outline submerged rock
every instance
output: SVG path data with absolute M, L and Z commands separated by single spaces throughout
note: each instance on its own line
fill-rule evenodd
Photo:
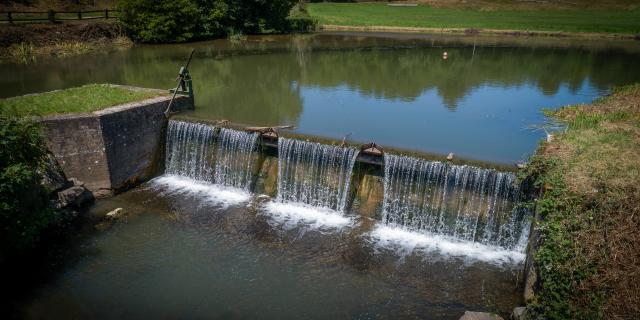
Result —
M 109 212 L 105 215 L 105 218 L 108 220 L 116 220 L 120 219 L 126 215 L 126 213 L 123 208 L 117 208 Z
M 466 311 L 465 314 L 458 320 L 504 320 L 503 318 L 498 315 L 492 313 L 480 312 L 476 312 Z

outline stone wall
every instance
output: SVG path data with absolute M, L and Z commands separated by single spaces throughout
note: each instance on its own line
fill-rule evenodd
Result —
M 171 98 L 170 96 L 160 96 L 158 97 L 113 107 L 91 113 L 44 117 L 40 121 L 45 125 L 48 147 L 62 167 L 67 177 L 79 179 L 85 183 L 85 187 L 97 196 L 106 196 L 125 189 L 150 178 L 158 171 L 164 145 L 162 138 L 167 121 L 164 112 Z M 194 108 L 192 99 L 185 96 L 177 96 L 172 106 L 172 111 L 182 111 Z

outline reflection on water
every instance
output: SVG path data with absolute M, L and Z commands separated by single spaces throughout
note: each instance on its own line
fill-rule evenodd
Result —
M 273 217 L 244 202 L 223 208 L 215 201 L 193 201 L 208 198 L 203 190 L 187 190 L 179 186 L 159 185 L 154 182 L 113 198 L 98 201 L 87 215 L 88 234 L 81 240 L 67 246 L 60 257 L 48 265 L 58 265 L 53 277 L 17 303 L 17 318 L 89 318 L 93 319 L 120 318 L 329 319 L 419 319 L 456 319 L 466 310 L 484 310 L 507 315 L 512 307 L 520 304 L 521 291 L 517 287 L 517 272 L 521 265 L 484 263 L 497 258 L 484 256 L 472 260 L 450 257 L 471 248 L 442 243 L 440 252 L 402 252 L 371 239 L 369 233 L 383 241 L 394 241 L 373 227 L 369 220 L 350 215 L 351 227 L 322 230 L 289 224 L 273 223 Z M 104 231 L 94 231 L 91 217 L 97 218 L 115 207 L 124 207 L 129 214 L 125 221 L 116 223 Z M 416 247 L 431 247 L 428 239 L 415 242 Z M 171 188 L 183 190 L 175 193 L 167 192 Z
M 248 41 L 232 42 L 221 40 L 184 45 L 138 46 L 130 50 L 56 60 L 42 58 L 35 65 L 0 64 L 0 70 L 12 76 L 0 79 L 0 97 L 69 87 L 92 82 L 110 82 L 152 87 L 169 87 L 191 46 L 197 49 L 191 72 L 194 79 L 197 108 L 193 116 L 205 118 L 223 118 L 237 122 L 264 125 L 298 125 L 297 132 L 339 138 L 350 132 L 355 141 L 375 141 L 381 144 L 438 153 L 453 152 L 460 156 L 504 163 L 511 163 L 524 158 L 533 150 L 543 133 L 526 128 L 543 122 L 542 108 L 590 101 L 615 86 L 640 81 L 640 42 L 581 41 L 577 43 L 564 39 L 498 38 L 457 36 L 449 37 L 406 35 L 317 34 L 315 35 L 250 37 Z M 448 59 L 441 58 L 444 51 L 448 51 Z

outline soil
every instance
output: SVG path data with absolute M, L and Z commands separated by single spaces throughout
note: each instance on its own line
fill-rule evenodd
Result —
M 27 24 L 5 25 L 0 26 L 0 47 L 7 48 L 13 45 L 23 43 L 29 43 L 36 47 L 41 47 L 53 45 L 66 42 L 90 42 L 99 39 L 114 39 L 125 36 L 124 28 L 120 24 L 113 22 L 79 22 L 77 23 L 39 24 Z

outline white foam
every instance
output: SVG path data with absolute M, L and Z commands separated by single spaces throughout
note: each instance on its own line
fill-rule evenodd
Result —
M 228 187 L 195 180 L 186 177 L 174 175 L 164 175 L 149 181 L 150 186 L 155 189 L 161 189 L 165 195 L 189 195 L 195 197 L 200 201 L 205 203 L 223 207 L 235 205 L 248 201 L 251 197 L 250 193 L 244 190 Z
M 329 208 L 321 208 L 299 203 L 284 203 L 276 201 L 271 201 L 265 204 L 265 209 L 271 218 L 273 220 L 279 224 L 283 225 L 287 228 L 293 228 L 301 226 L 308 227 L 315 229 L 337 229 L 345 227 L 351 224 L 352 220 L 341 213 Z
M 371 231 L 370 236 L 374 241 L 377 246 L 395 250 L 404 255 L 408 254 L 414 251 L 432 252 L 437 253 L 444 257 L 457 257 L 468 258 L 496 264 L 517 264 L 525 259 L 525 253 L 515 250 L 508 250 L 495 246 L 486 245 L 474 242 L 466 241 L 462 241 L 445 236 L 411 231 L 399 227 L 395 227 L 384 225 L 378 225 Z

